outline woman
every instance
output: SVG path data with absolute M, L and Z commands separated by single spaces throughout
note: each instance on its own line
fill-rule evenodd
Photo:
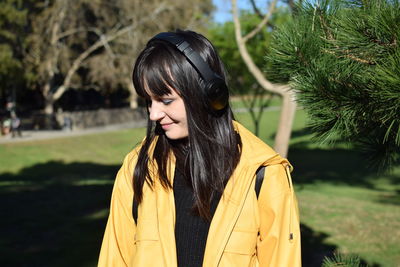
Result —
M 300 266 L 300 237 L 297 207 L 290 178 L 290 166 L 287 160 L 281 157 L 263 142 L 234 120 L 228 101 L 228 93 L 223 65 L 214 47 L 204 36 L 190 31 L 177 31 L 169 33 L 161 33 L 152 38 L 137 59 L 133 73 L 133 82 L 138 95 L 146 100 L 149 116 L 146 138 L 139 146 L 127 155 L 116 179 L 112 195 L 110 213 L 100 255 L 99 266 L 243 266 Z M 264 177 L 261 188 L 256 189 L 256 173 L 263 166 Z

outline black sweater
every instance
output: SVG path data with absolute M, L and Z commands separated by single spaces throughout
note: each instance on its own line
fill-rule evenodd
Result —
M 175 202 L 176 218 L 175 233 L 178 267 L 201 267 L 202 265 L 210 222 L 197 215 L 191 210 L 194 203 L 194 197 L 192 188 L 188 183 L 182 173 L 176 168 L 173 187 Z M 220 198 L 220 196 L 214 198 L 211 204 L 211 216 L 213 216 Z

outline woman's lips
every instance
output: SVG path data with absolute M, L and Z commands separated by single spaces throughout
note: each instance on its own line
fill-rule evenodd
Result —
M 165 124 L 161 124 L 161 127 L 165 130 L 169 129 L 171 127 L 173 123 L 163 123 Z

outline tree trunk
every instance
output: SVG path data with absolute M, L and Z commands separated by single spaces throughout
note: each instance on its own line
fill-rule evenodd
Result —
M 283 101 L 280 116 L 278 128 L 276 133 L 275 140 L 274 149 L 278 152 L 283 156 L 286 157 L 288 153 L 289 144 L 291 136 L 293 122 L 294 120 L 297 104 L 294 98 L 294 94 L 290 91 L 283 95 Z
M 53 99 L 51 99 L 47 98 L 45 102 L 45 106 L 44 111 L 46 115 L 52 115 L 54 113 L 54 109 L 53 105 L 54 103 Z
M 53 129 L 57 128 L 57 123 L 55 123 L 54 118 L 54 100 L 53 95 L 52 93 L 48 93 L 46 96 L 45 100 L 44 115 L 42 127 L 44 127 L 44 129 L 55 130 Z
M 130 93 L 130 108 L 132 109 L 136 109 L 138 106 L 138 101 L 137 103 L 138 98 L 134 87 L 132 82 L 129 78 L 126 83 Z
M 290 91 L 290 87 L 287 85 L 274 84 L 267 79 L 262 72 L 256 65 L 252 59 L 246 47 L 246 42 L 256 34 L 266 25 L 274 10 L 277 0 L 270 3 L 269 11 L 265 16 L 265 17 L 255 29 L 245 36 L 242 36 L 242 32 L 238 12 L 236 0 L 231 0 L 233 18 L 235 30 L 235 35 L 240 54 L 250 72 L 255 78 L 262 88 L 272 93 L 280 95 L 283 98 L 280 119 L 276 135 L 274 148 L 282 157 L 287 157 L 288 149 L 296 107 L 296 103 L 294 101 L 294 93 Z
M 53 114 L 54 110 L 53 103 L 54 105 L 54 100 L 52 92 L 51 93 L 52 80 L 48 79 L 43 87 L 42 93 L 43 93 L 45 103 L 44 104 L 44 112 L 46 115 L 50 115 Z M 49 73 L 51 73 L 50 70 Z

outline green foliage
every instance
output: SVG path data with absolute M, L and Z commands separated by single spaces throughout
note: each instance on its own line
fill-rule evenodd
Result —
M 229 75 L 229 84 L 234 94 L 244 94 L 257 92 L 261 89 L 253 76 L 248 70 L 240 55 L 235 39 L 234 24 L 232 21 L 228 21 L 222 24 L 212 24 L 208 30 L 207 35 L 217 49 L 224 63 Z M 264 66 L 264 60 L 263 56 L 268 49 L 272 34 L 273 28 L 269 26 L 263 29 L 247 42 L 246 46 L 256 65 L 259 66 Z M 242 29 L 244 35 L 254 29 L 255 26 L 259 24 L 261 20 L 256 14 L 242 10 L 240 14 L 240 18 Z M 284 8 L 280 8 L 271 19 L 271 25 L 279 25 L 290 19 L 290 12 Z
M 22 79 L 20 74 L 22 70 L 22 57 L 24 45 L 23 40 L 24 38 L 23 29 L 26 24 L 26 16 L 27 12 L 24 8 L 21 0 L 8 0 L 0 2 L 0 63 L 1 61 L 0 70 L 0 98 L 7 91 Z
M 241 97 L 242 102 L 250 114 L 255 130 L 257 137 L 260 133 L 260 121 L 265 107 L 269 106 L 272 98 L 258 83 L 252 74 L 250 73 L 241 56 L 235 38 L 235 30 L 233 21 L 229 21 L 222 24 L 215 24 L 208 30 L 208 36 L 218 50 L 227 70 L 228 74 L 229 87 L 234 94 Z M 269 47 L 270 41 L 272 35 L 273 25 L 278 25 L 291 18 L 288 10 L 284 8 L 280 8 L 271 19 L 270 23 L 246 43 L 246 47 L 254 62 L 257 66 L 261 66 L 265 63 L 262 56 Z M 243 35 L 250 33 L 261 21 L 259 16 L 248 11 L 241 11 L 240 18 Z
M 18 0 L 9 0 L 5 1 L 0 1 L 0 36 L 3 42 L 12 41 L 16 41 L 18 36 L 19 31 L 21 30 L 21 26 L 25 25 L 26 21 L 26 10 L 22 8 L 22 1 Z
M 19 69 L 20 69 L 21 65 L 21 62 L 13 56 L 13 52 L 11 47 L 9 45 L 1 44 L 0 45 L 0 62 L 3 62 L 0 66 L 0 74 L 2 84 L 3 82 L 3 77 L 4 77 L 9 73 L 14 72 Z
M 380 0 L 374 1 L 336 0 L 325 0 L 314 3 L 306 2 L 297 8 L 297 13 L 292 21 L 284 25 L 274 33 L 271 50 L 267 57 L 269 64 L 266 68 L 270 78 L 277 82 L 290 82 L 297 93 L 299 101 L 309 113 L 312 121 L 311 127 L 320 141 L 333 142 L 339 139 L 350 141 L 365 152 L 371 163 L 382 170 L 399 163 L 400 157 L 400 63 L 400 5 L 398 1 Z
M 229 76 L 228 78 L 230 87 L 235 94 L 245 93 L 249 91 L 251 87 L 257 86 L 255 80 L 247 69 L 241 57 L 235 40 L 234 25 L 232 21 L 229 21 L 222 24 L 215 24 L 210 27 L 208 31 L 208 36 L 217 49 L 224 63 Z M 257 18 L 254 14 L 250 19 L 250 23 L 246 23 L 249 25 L 257 23 Z M 259 46 L 265 50 L 266 46 L 264 40 Z M 249 47 L 252 54 L 254 45 Z M 263 32 L 259 35 L 263 35 L 259 39 L 264 37 L 265 33 Z M 243 28 L 247 28 L 244 24 Z
M 323 262 L 322 267 L 336 267 L 340 266 L 345 267 L 359 267 L 361 266 L 360 259 L 358 256 L 352 255 L 348 255 L 336 253 L 333 258 L 330 258 L 326 257 Z

